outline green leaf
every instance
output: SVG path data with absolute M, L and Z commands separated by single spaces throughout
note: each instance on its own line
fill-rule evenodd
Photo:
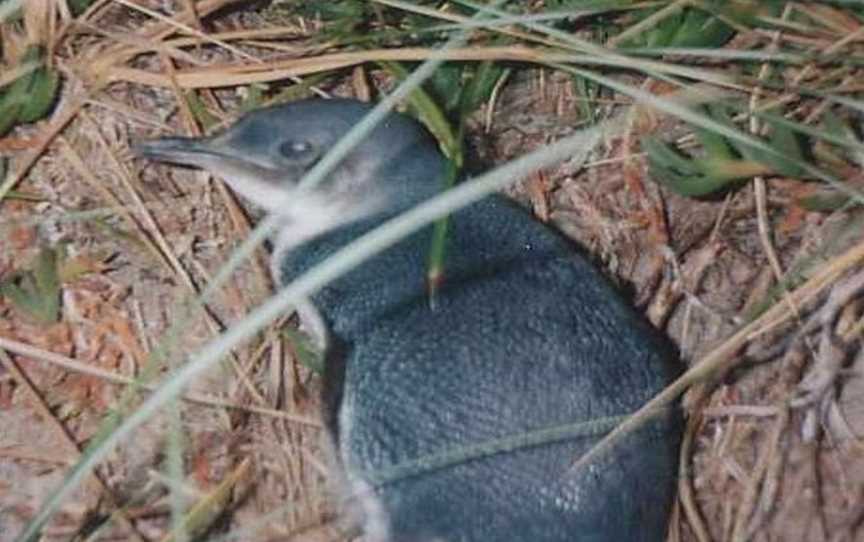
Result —
M 701 171 L 697 163 L 681 154 L 671 146 L 652 136 L 642 136 L 641 143 L 643 149 L 647 154 L 652 167 L 656 167 L 668 171 L 673 171 L 678 175 L 699 175 Z
M 7 104 L 0 97 L 0 136 L 5 135 L 16 124 L 20 108 L 20 104 Z
M 572 82 L 575 93 L 579 98 L 576 103 L 580 110 L 583 117 L 589 125 L 595 123 L 598 118 L 596 104 L 603 91 L 603 87 L 593 81 L 579 75 L 574 74 L 572 77 Z
M 695 127 L 694 132 L 705 151 L 705 154 L 713 159 L 720 159 L 729 160 L 737 158 L 740 154 L 733 153 L 733 148 L 724 137 L 712 130 L 700 127 Z M 718 123 L 733 129 L 737 129 L 732 120 L 726 108 L 720 104 L 711 104 L 701 108 L 706 115 Z
M 685 156 L 669 145 L 650 137 L 643 137 L 642 142 L 647 154 L 652 177 L 681 195 L 699 197 L 732 187 L 755 176 L 764 175 L 776 175 L 798 178 L 807 178 L 807 172 L 802 165 L 811 161 L 805 146 L 807 141 L 791 126 L 781 119 L 764 118 L 769 130 L 767 140 L 763 139 L 766 148 L 755 147 L 739 141 L 729 139 L 711 130 L 699 127 L 692 128 L 703 150 L 700 157 Z M 738 129 L 732 119 L 730 106 L 721 103 L 701 107 L 702 112 L 712 120 L 734 130 Z
M 646 47 L 652 48 L 659 47 L 719 47 L 725 44 L 736 32 L 733 28 L 709 12 L 695 7 L 686 7 L 669 14 L 643 33 L 623 42 L 620 46 L 625 48 Z M 637 12 L 636 24 L 657 13 L 660 9 L 648 9 Z
M 762 17 L 779 17 L 789 0 L 738 0 L 730 2 L 729 0 L 709 0 L 700 2 L 700 7 L 742 26 L 754 27 L 765 26 Z
M 463 76 L 465 73 L 465 65 L 461 63 L 445 63 L 438 68 L 428 80 L 426 84 L 429 90 L 442 105 L 443 110 L 450 114 L 458 111 L 461 101 L 462 93 L 464 86 Z
M 426 91 L 419 87 L 409 94 L 407 98 L 411 110 L 433 135 L 438 141 L 445 155 L 461 168 L 463 160 L 463 152 L 461 136 L 454 130 L 443 111 Z M 401 80 L 407 77 L 407 72 L 399 63 L 391 62 L 378 62 L 379 65 Z
M 498 83 L 509 71 L 499 63 L 490 61 L 483 61 L 473 67 L 473 72 L 470 77 L 467 87 L 462 91 L 462 95 L 460 101 L 460 113 L 463 118 L 467 117 L 481 106 L 485 102 L 490 98 L 495 87 Z
M 250 84 L 247 88 L 246 94 L 239 106 L 238 109 L 241 113 L 246 113 L 259 108 L 264 101 L 264 96 L 269 86 L 262 84 Z
M 655 181 L 668 187 L 678 194 L 690 197 L 703 197 L 725 189 L 733 188 L 756 175 L 763 174 L 769 171 L 765 165 L 747 160 L 728 159 L 724 156 L 709 156 L 697 158 L 687 158 L 669 145 L 649 136 L 644 136 L 641 140 L 642 146 L 648 157 L 651 176 Z
M 49 112 L 55 102 L 59 87 L 59 77 L 56 72 L 41 65 L 15 80 L 0 93 L 0 136 L 4 135 L 18 123 L 27 122 L 33 122 L 42 118 Z M 20 65 L 25 67 L 29 64 L 42 64 L 43 49 L 36 46 L 31 46 L 22 57 Z
M 210 113 L 206 106 L 199 97 L 196 91 L 192 90 L 185 93 L 184 96 L 190 111 L 197 122 L 205 132 L 211 127 L 218 123 L 220 120 Z
M 775 124 L 771 126 L 771 131 L 769 135 L 769 145 L 783 155 L 763 153 L 757 149 L 756 160 L 768 165 L 777 173 L 784 176 L 801 178 L 806 177 L 808 173 L 797 163 L 806 161 L 803 141 L 800 135 L 787 127 Z
M 0 294 L 6 297 L 18 308 L 39 322 L 49 324 L 59 322 L 60 310 L 60 285 L 58 263 L 60 258 L 59 249 L 46 248 L 41 250 L 35 262 L 32 270 L 17 273 L 8 279 L 0 282 Z
M 837 150 L 838 156 L 832 152 L 829 160 L 845 160 L 859 166 L 864 165 L 864 150 L 861 149 L 861 142 L 856 133 L 847 122 L 830 110 L 826 110 L 822 116 L 822 128 L 825 134 L 830 136 L 825 138 L 825 145 L 829 142 L 836 144 L 830 149 Z M 823 152 L 827 153 L 828 151 L 822 148 Z
M 95 1 L 93 0 L 67 0 L 68 5 L 70 10 L 74 16 L 80 15 L 82 13 Z
M 40 68 L 33 73 L 29 81 L 27 92 L 28 97 L 23 103 L 18 115 L 18 120 L 25 123 L 29 123 L 34 122 L 46 116 L 52 107 L 55 101 L 59 87 L 59 77 L 56 72 L 44 68 Z
M 854 200 L 848 195 L 828 187 L 814 192 L 806 196 L 797 199 L 797 204 L 808 211 L 825 212 L 835 211 L 851 205 L 856 205 Z
M 325 358 L 324 353 L 316 349 L 311 339 L 304 334 L 293 328 L 289 327 L 285 327 L 282 331 L 289 342 L 294 354 L 301 365 L 318 375 L 323 375 L 325 370 Z

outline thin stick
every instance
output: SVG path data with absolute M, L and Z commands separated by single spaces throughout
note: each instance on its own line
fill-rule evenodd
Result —
M 98 378 L 114 384 L 129 385 L 136 385 L 146 390 L 151 391 L 158 389 L 159 384 L 143 384 L 132 378 L 117 374 L 65 356 L 38 348 L 9 338 L 0 337 L 0 349 L 57 366 L 67 370 Z M 321 423 L 316 419 L 267 408 L 235 404 L 212 396 L 186 392 L 180 397 L 184 400 L 201 405 L 239 410 L 281 419 L 307 426 L 321 428 Z

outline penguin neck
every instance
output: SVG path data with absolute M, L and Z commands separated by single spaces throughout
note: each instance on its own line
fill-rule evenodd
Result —
M 426 291 L 426 262 L 431 239 L 431 228 L 427 227 L 398 242 L 393 246 L 363 262 L 310 296 L 312 303 L 318 310 L 333 332 L 342 337 L 352 336 L 356 330 L 362 327 L 362 322 L 372 321 L 379 312 L 409 299 L 423 299 Z M 274 259 L 273 266 L 278 283 L 284 286 L 330 257 L 359 237 L 373 230 L 395 214 L 383 214 L 352 223 L 322 235 Z
M 278 234 L 275 244 L 273 258 L 274 276 L 279 284 L 284 286 L 299 275 L 338 251 L 353 241 L 380 226 L 389 220 L 398 216 L 400 212 L 385 212 L 351 222 L 317 236 L 300 244 L 289 241 L 280 242 Z
M 276 235 L 272 266 L 277 283 L 283 285 L 350 242 L 413 207 L 437 195 L 442 191 L 444 175 L 447 170 L 447 162 L 436 148 L 423 141 L 412 144 L 406 158 L 383 162 L 381 167 L 364 173 L 364 178 L 377 180 L 377 182 L 365 181 L 370 187 L 370 198 L 381 195 L 384 206 L 377 208 L 372 214 L 356 217 L 344 217 L 348 222 L 337 224 L 338 220 L 333 222 L 334 227 L 326 231 L 298 232 L 291 224 Z M 428 246 L 416 247 L 423 255 L 427 252 Z

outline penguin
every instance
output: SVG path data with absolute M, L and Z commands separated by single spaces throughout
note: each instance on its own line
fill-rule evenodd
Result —
M 502 195 L 491 195 L 450 215 L 443 277 L 431 304 L 426 281 L 432 227 L 416 232 L 313 294 L 306 315 L 326 330 L 326 367 L 323 378 L 323 417 L 331 445 L 346 516 L 354 518 L 365 539 L 378 542 L 572 542 L 664 541 L 676 484 L 678 453 L 683 425 L 679 409 L 665 410 L 583 470 L 571 467 L 611 426 L 663 389 L 678 373 L 676 350 L 648 324 L 572 242 Z M 225 131 L 203 138 L 169 137 L 141 142 L 135 149 L 145 158 L 202 168 L 225 180 L 239 195 L 280 218 L 271 265 L 277 283 L 283 286 L 360 235 L 443 191 L 448 164 L 434 138 L 414 118 L 391 112 L 315 188 L 304 188 L 297 182 L 372 107 L 351 99 L 312 99 L 249 112 Z

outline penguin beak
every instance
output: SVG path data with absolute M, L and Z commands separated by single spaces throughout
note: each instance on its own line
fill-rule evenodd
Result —
M 136 142 L 132 146 L 133 152 L 142 157 L 157 161 L 206 168 L 215 161 L 223 160 L 230 158 L 214 145 L 211 138 L 166 137 Z

